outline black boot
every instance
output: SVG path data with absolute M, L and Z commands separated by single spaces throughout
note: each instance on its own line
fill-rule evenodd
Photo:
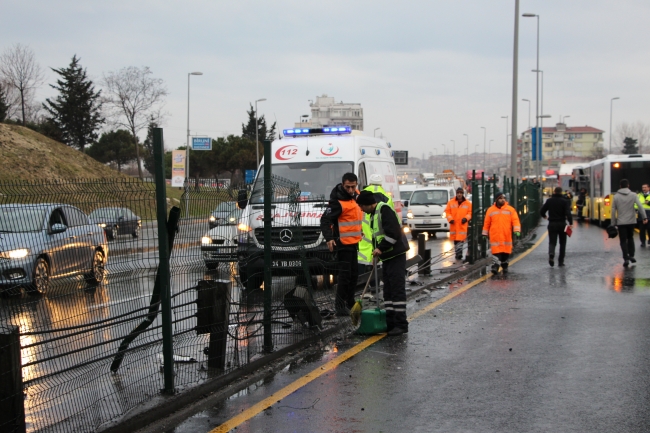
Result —
M 549 254 L 549 265 L 552 267 L 554 267 L 554 256 L 553 254 Z
M 508 269 L 509 263 L 507 262 L 502 262 L 501 264 L 502 270 L 504 274 L 508 273 Z
M 499 270 L 499 265 L 498 263 L 494 263 L 491 268 L 491 272 L 495 275 L 497 275 Z

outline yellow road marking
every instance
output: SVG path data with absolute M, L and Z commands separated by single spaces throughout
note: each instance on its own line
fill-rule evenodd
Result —
M 328 373 L 339 365 L 386 336 L 385 333 L 370 337 L 331 360 L 273 394 L 235 416 L 209 432 L 210 433 L 226 433 L 257 415 L 271 406 L 324 374 Z M 434 308 L 450 300 L 493 276 L 488 274 L 462 287 L 429 305 L 410 316 L 409 322 L 430 311 Z M 511 265 L 525 257 L 540 244 L 546 238 L 547 232 L 545 231 L 538 241 L 527 251 L 512 260 Z

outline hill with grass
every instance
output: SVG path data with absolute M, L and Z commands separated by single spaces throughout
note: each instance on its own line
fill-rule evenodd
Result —
M 62 143 L 58 142 L 27 128 L 20 126 L 0 123 L 0 161 L 2 161 L 2 168 L 0 172 L 0 181 L 25 180 L 63 179 L 82 178 L 89 179 L 106 178 L 125 178 L 127 177 L 81 152 Z

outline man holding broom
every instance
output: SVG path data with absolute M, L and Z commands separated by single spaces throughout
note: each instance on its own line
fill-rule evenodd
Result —
M 382 261 L 383 265 L 384 302 L 386 313 L 387 330 L 389 336 L 397 336 L 408 332 L 408 323 L 406 313 L 406 292 L 405 287 L 406 265 L 406 252 L 410 248 L 407 240 L 401 229 L 401 222 L 399 216 L 387 203 L 381 202 L 377 203 L 372 192 L 363 190 L 358 196 L 357 203 L 365 213 L 369 214 L 373 246 L 372 257 Z

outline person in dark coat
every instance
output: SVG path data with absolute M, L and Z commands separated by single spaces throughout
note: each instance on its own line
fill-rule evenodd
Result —
M 570 208 L 571 204 L 563 194 L 561 187 L 556 187 L 552 196 L 545 202 L 540 211 L 541 216 L 549 221 L 548 225 L 549 243 L 549 264 L 552 268 L 554 265 L 555 252 L 558 236 L 560 241 L 558 264 L 561 267 L 565 266 L 564 262 L 565 258 L 567 235 L 565 231 L 566 226 L 573 224 Z
M 579 221 L 580 221 L 584 220 L 583 211 L 584 207 L 586 204 L 586 200 L 587 192 L 585 188 L 581 188 L 579 191 L 578 196 L 576 203 L 577 215 Z

